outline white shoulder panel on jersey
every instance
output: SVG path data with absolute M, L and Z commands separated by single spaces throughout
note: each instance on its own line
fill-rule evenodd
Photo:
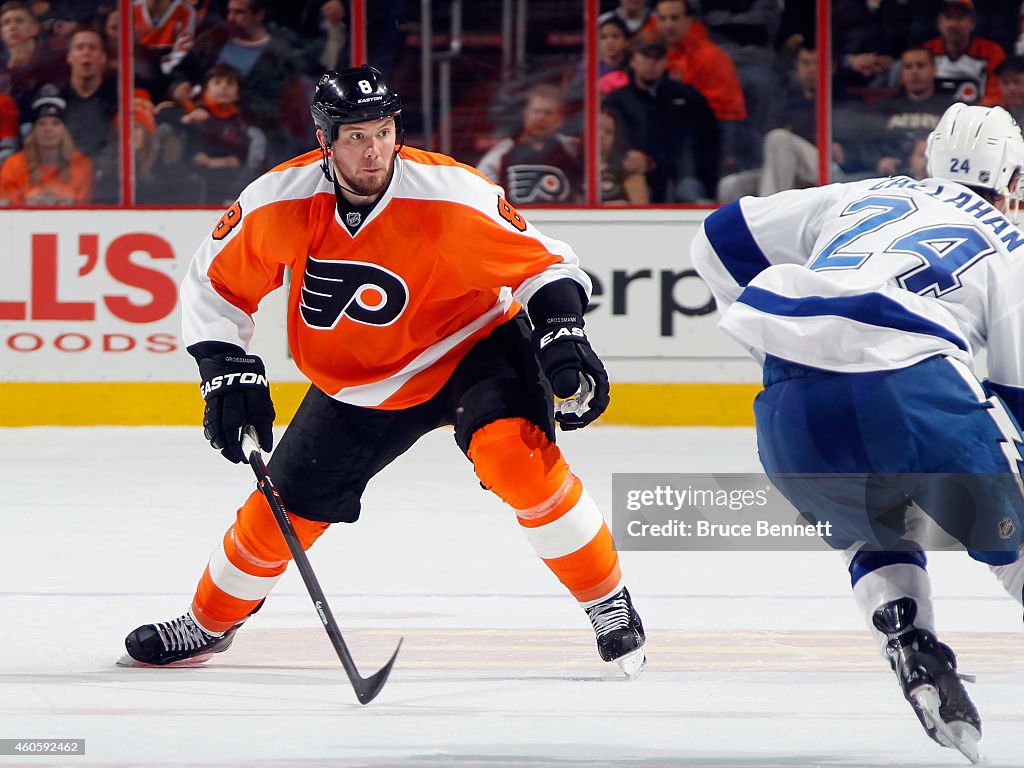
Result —
M 512 226 L 501 214 L 501 205 L 507 205 L 502 188 L 464 166 L 456 165 L 430 165 L 403 158 L 400 178 L 394 197 L 445 202 L 470 207 L 485 215 L 503 230 L 535 240 L 547 251 L 562 260 L 518 286 L 511 286 L 515 299 L 524 305 L 543 286 L 559 279 L 570 278 L 582 286 L 588 299 L 592 290 L 592 282 L 580 265 L 575 251 L 565 242 L 546 236 L 524 217 L 520 217 L 524 225 L 522 230 Z M 510 209 L 514 215 L 519 215 L 514 209 Z
M 230 303 L 213 288 L 208 274 L 210 267 L 219 252 L 243 232 L 248 217 L 264 206 L 283 201 L 308 198 L 319 192 L 331 192 L 332 188 L 320 170 L 318 159 L 305 165 L 291 166 L 279 171 L 268 172 L 250 183 L 239 196 L 240 222 L 219 240 L 209 237 L 204 238 L 194 255 L 180 289 L 183 339 L 186 346 L 206 340 L 223 341 L 237 345 L 247 350 L 253 334 L 253 321 L 247 313 Z
M 281 170 L 266 173 L 251 182 L 242 192 L 239 198 L 242 207 L 243 221 L 244 216 L 267 205 L 274 203 L 307 198 L 319 193 L 333 193 L 333 186 L 325 177 L 320 167 L 320 160 L 305 165 L 291 166 Z

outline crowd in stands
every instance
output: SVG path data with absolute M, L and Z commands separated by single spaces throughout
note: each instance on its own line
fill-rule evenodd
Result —
M 710 204 L 816 184 L 820 179 L 817 129 L 818 81 L 814 0 L 609 0 L 598 20 L 599 93 L 602 119 L 614 120 L 619 171 L 644 174 L 646 193 L 629 196 L 631 202 Z M 954 101 L 1004 106 L 1018 120 L 1024 116 L 1024 4 L 1016 0 L 832 0 L 832 139 L 829 178 L 840 180 L 899 174 L 924 175 L 923 140 Z M 601 202 L 622 203 L 622 185 L 615 182 L 601 147 Z M 584 89 L 583 65 L 578 65 L 565 92 L 579 109 Z M 499 181 L 501 166 L 491 152 L 481 169 Z M 544 158 L 531 157 L 532 168 L 543 167 Z
M 504 186 L 511 203 L 537 205 L 587 203 L 583 116 L 586 93 L 598 97 L 598 200 L 607 205 L 711 204 L 818 183 L 818 56 L 815 43 L 815 0 L 602 0 L 597 25 L 598 82 L 588 85 L 580 33 L 570 58 L 503 91 L 507 119 L 493 122 L 474 141 L 479 150 L 454 154 Z M 134 201 L 143 205 L 228 205 L 244 184 L 279 162 L 314 148 L 307 103 L 320 72 L 349 65 L 348 0 L 132 0 Z M 1024 4 L 1021 0 L 832 0 L 832 135 L 829 176 L 837 180 L 896 174 L 921 175 L 921 141 L 952 101 L 1004 106 L 1019 122 L 1024 116 Z M 119 105 L 119 14 L 116 0 L 0 0 L 0 205 L 118 205 L 122 200 Z M 379 67 L 395 66 L 414 39 L 420 4 L 408 0 L 368 2 L 368 33 L 388 41 L 388 53 L 372 58 Z M 402 87 L 411 144 L 417 140 L 418 92 Z M 407 81 L 424 77 L 417 55 Z M 508 71 L 491 77 L 507 87 Z
M 346 7 L 340 0 L 311 0 L 280 3 L 269 0 L 132 0 L 133 76 L 131 145 L 135 154 L 135 202 L 143 204 L 228 205 L 246 182 L 279 162 L 311 148 L 308 99 L 316 80 L 323 71 L 349 65 Z M 121 203 L 119 119 L 119 14 L 116 0 L 0 0 L 0 205 L 109 205 Z M 271 21 L 271 10 L 286 23 Z

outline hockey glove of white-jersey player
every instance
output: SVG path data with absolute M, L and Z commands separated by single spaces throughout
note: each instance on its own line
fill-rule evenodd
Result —
M 574 281 L 566 279 L 545 286 L 530 300 L 529 311 L 534 326 L 533 341 L 540 365 L 551 386 L 555 399 L 555 419 L 563 431 L 583 428 L 599 417 L 609 405 L 609 381 L 604 365 L 592 348 L 584 330 L 582 299 Z
M 233 463 L 247 462 L 240 444 L 242 430 L 249 425 L 255 429 L 261 449 L 269 452 L 273 446 L 273 423 L 276 415 L 263 362 L 258 356 L 246 353 L 237 346 L 221 342 L 202 342 L 187 349 L 197 360 L 202 381 L 201 392 L 206 404 L 203 423 L 205 436 L 214 448 L 220 450 L 223 456 Z

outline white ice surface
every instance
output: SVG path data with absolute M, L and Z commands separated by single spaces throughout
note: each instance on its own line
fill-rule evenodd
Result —
M 431 434 L 377 478 L 365 496 L 361 523 L 332 528 L 311 551 L 311 560 L 358 664 L 366 675 L 384 662 L 400 637 L 406 638 L 389 683 L 369 707 L 357 703 L 297 574 L 289 570 L 264 608 L 239 634 L 231 650 L 194 669 L 125 669 L 114 666 L 126 633 L 139 624 L 172 618 L 185 610 L 210 552 L 253 484 L 249 467 L 230 465 L 207 447 L 196 428 L 0 429 L 0 738 L 85 738 L 87 754 L 76 757 L 0 757 L 0 763 L 39 766 L 297 766 L 508 767 L 539 766 L 765 768 L 779 766 L 958 766 L 967 760 L 928 741 L 861 622 L 838 554 L 822 553 L 623 552 L 623 570 L 648 631 L 648 668 L 631 684 L 597 656 L 588 621 L 527 545 L 511 513 L 481 489 L 447 430 Z M 983 754 L 991 768 L 1024 765 L 1024 642 L 1021 613 L 984 567 L 961 553 L 938 553 L 931 557 L 939 630 L 959 655 L 961 669 L 980 676 L 970 690 L 984 720 Z M 612 472 L 757 472 L 751 430 L 594 427 L 561 439 L 568 458 L 602 508 L 609 508 Z

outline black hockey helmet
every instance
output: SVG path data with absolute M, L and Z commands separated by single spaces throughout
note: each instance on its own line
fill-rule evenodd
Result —
M 337 136 L 338 127 L 344 124 L 373 121 L 394 116 L 397 123 L 402 109 L 401 98 L 390 87 L 379 70 L 369 65 L 364 65 L 326 73 L 319 80 L 311 106 L 312 117 L 317 127 L 323 131 L 326 143 L 329 148 Z

